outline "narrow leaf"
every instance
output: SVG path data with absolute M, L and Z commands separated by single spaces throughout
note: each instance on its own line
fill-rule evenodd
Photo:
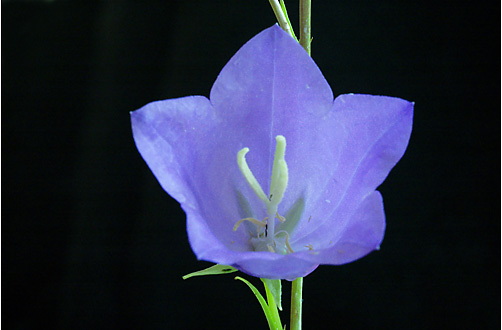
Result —
M 183 276 L 184 281 L 185 280 L 191 277 L 198 276 L 214 275 L 218 275 L 230 273 L 235 272 L 238 270 L 230 266 L 223 265 L 217 264 L 203 270 L 197 271 Z
M 277 323 L 277 322 L 273 316 L 271 311 L 265 300 L 259 291 L 248 281 L 238 276 L 234 278 L 243 282 L 252 290 L 259 302 L 263 310 L 267 320 L 270 330 L 281 330 L 282 326 L 279 319 L 279 323 Z

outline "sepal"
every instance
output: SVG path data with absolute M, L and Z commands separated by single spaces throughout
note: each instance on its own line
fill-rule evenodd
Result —
M 191 277 L 198 276 L 214 275 L 218 275 L 230 273 L 238 271 L 238 270 L 233 267 L 225 265 L 217 264 L 203 270 L 197 271 L 183 276 L 184 281 L 185 280 Z
M 281 280 L 277 279 L 273 280 L 273 279 L 260 278 L 264 284 L 266 290 L 268 289 L 270 292 L 278 309 L 282 312 L 282 289 Z

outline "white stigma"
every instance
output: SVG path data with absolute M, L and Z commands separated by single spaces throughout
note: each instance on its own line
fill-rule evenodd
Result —
M 238 152 L 237 156 L 237 160 L 239 168 L 244 177 L 257 196 L 265 203 L 268 205 L 269 201 L 262 188 L 254 176 L 246 162 L 245 155 L 249 152 L 249 148 L 243 148 Z

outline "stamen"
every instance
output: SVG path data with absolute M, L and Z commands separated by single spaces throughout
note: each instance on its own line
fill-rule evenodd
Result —
M 285 221 L 286 220 L 285 217 L 279 215 L 277 211 L 276 213 L 276 217 L 281 223 Z
M 285 231 L 280 231 L 275 234 L 276 236 L 281 233 L 284 233 L 286 237 L 285 238 L 285 244 L 287 248 L 287 249 L 290 253 L 294 253 L 294 252 L 289 242 L 289 234 Z
M 285 241 L 285 243 L 289 251 L 289 252 L 294 253 L 294 252 L 289 242 L 289 235 L 287 235 Z
M 270 245 L 267 245 L 268 250 L 273 253 L 275 253 L 275 252 L 274 248 Z
M 265 227 L 267 223 L 266 221 L 260 221 L 256 219 L 252 218 L 243 218 L 236 223 L 233 228 L 233 231 L 236 231 L 242 222 L 243 223 L 244 221 L 248 221 L 260 227 Z

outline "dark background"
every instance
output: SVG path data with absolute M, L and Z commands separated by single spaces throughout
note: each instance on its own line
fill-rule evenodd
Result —
M 180 276 L 210 265 L 196 260 L 188 244 L 183 211 L 160 187 L 135 148 L 130 129 L 129 112 L 153 100 L 197 94 L 208 96 L 212 84 L 224 64 L 247 40 L 276 21 L 267 1 L 2 1 L 2 325 L 9 329 L 267 329 L 262 311 L 250 290 L 231 275 L 182 280 Z M 321 266 L 304 280 L 304 329 L 500 329 L 500 4 L 495 1 L 456 2 L 452 1 L 371 1 L 313 1 L 313 56 L 336 94 L 351 92 L 397 96 L 416 102 L 414 128 L 408 151 L 381 188 L 386 205 L 387 231 L 381 250 L 347 266 Z M 297 32 L 297 1 L 286 1 Z M 289 301 L 289 283 L 285 283 L 285 303 Z M 287 308 L 282 317 L 285 323 L 289 319 Z

